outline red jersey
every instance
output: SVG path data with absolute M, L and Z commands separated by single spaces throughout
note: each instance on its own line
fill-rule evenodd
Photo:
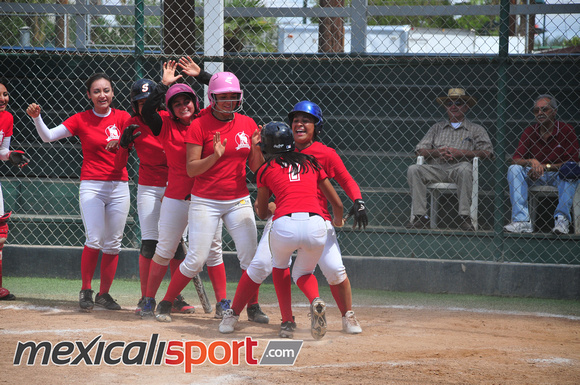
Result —
M 224 154 L 209 170 L 195 177 L 195 181 L 191 193 L 198 197 L 216 200 L 232 200 L 250 195 L 246 183 L 246 164 L 251 148 L 251 136 L 258 127 L 252 118 L 236 113 L 232 121 L 224 122 L 217 119 L 211 113 L 203 114 L 192 123 L 185 137 L 185 142 L 203 146 L 201 159 L 213 154 L 213 137 L 216 132 L 220 132 L 222 142 L 227 139 Z
M 115 168 L 115 154 L 105 149 L 106 144 L 112 140 L 119 140 L 121 130 L 130 116 L 127 112 L 111 108 L 108 116 L 104 117 L 99 117 L 91 110 L 78 113 L 65 120 L 63 124 L 73 135 L 78 136 L 81 142 L 83 156 L 83 160 L 81 170 L 81 180 L 128 181 L 128 176 L 126 168 L 119 170 Z
M 580 152 L 578 139 L 573 128 L 569 125 L 560 121 L 556 121 L 552 134 L 547 141 L 543 139 L 538 130 L 538 124 L 533 125 L 526 128 L 523 133 L 515 153 L 512 159 L 537 159 L 541 164 L 552 163 L 563 163 L 569 161 L 578 162 Z
M 172 199 L 183 200 L 190 194 L 193 185 L 194 179 L 187 175 L 186 164 L 186 147 L 184 137 L 190 126 L 187 126 L 171 118 L 168 112 L 160 112 L 163 122 L 161 131 L 158 137 L 163 146 L 167 158 L 168 172 L 168 181 L 166 190 L 164 195 Z
M 363 199 L 358 185 L 347 170 L 342 160 L 335 150 L 319 142 L 315 141 L 308 147 L 301 151 L 296 148 L 296 151 L 312 156 L 317 160 L 324 170 L 329 178 L 336 180 L 351 200 Z M 323 211 L 323 217 L 327 220 L 333 220 L 328 209 L 328 202 L 323 192 L 318 188 L 318 198 Z
M 136 124 L 140 127 L 133 132 L 142 132 L 133 142 L 130 146 L 135 148 L 139 161 L 138 184 L 145 186 L 151 186 L 164 187 L 167 185 L 168 173 L 167 159 L 160 139 L 152 133 L 149 127 L 145 124 L 140 116 L 134 116 L 127 121 L 125 128 L 130 125 Z M 128 156 L 128 150 L 120 147 L 117 153 L 116 162 L 117 168 L 124 167 Z M 160 116 L 170 115 L 165 111 L 161 111 Z
M 274 220 L 282 216 L 296 212 L 306 212 L 315 213 L 322 216 L 323 214 L 317 195 L 318 187 L 318 183 L 327 178 L 326 172 L 322 169 L 317 171 L 311 167 L 304 173 L 293 174 L 290 167 L 283 167 L 273 161 L 260 167 L 256 174 L 257 188 L 266 187 L 272 192 L 276 199 L 276 208 L 273 219 Z
M 13 134 L 13 116 L 10 112 L 6 111 L 1 111 L 0 114 L 0 143 L 7 137 L 11 137 Z

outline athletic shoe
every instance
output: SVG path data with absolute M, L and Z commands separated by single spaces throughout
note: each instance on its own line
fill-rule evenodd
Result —
M 213 316 L 217 319 L 222 319 L 225 310 L 230 309 L 231 300 L 223 299 L 218 303 L 216 305 L 216 309 L 215 316 Z
M 17 298 L 12 294 L 5 288 L 0 288 L 0 300 L 9 301 L 15 300 Z
M 426 215 L 422 216 L 415 216 L 412 222 L 409 222 L 404 226 L 408 229 L 429 229 L 430 227 L 430 218 Z
M 103 294 L 98 294 L 95 298 L 95 304 L 108 310 L 121 310 L 121 306 L 107 293 Z
M 239 316 L 234 314 L 234 311 L 231 309 L 227 309 L 223 311 L 223 316 L 222 320 L 219 325 L 219 332 L 225 334 L 233 333 L 239 318 Z
M 342 327 L 344 332 L 348 334 L 357 334 L 362 332 L 362 329 L 353 311 L 352 310 L 345 312 L 345 316 L 342 317 Z
M 162 322 L 171 322 L 172 320 L 170 314 L 172 306 L 172 302 L 164 300 L 158 304 L 157 309 L 157 315 L 155 316 L 157 321 Z
M 193 314 L 195 311 L 195 307 L 187 303 L 184 299 L 184 298 L 180 293 L 173 302 L 171 312 L 176 313 Z
M 526 221 L 528 222 L 512 222 L 504 227 L 504 230 L 508 232 L 515 233 L 532 233 L 533 229 L 532 225 L 530 221 Z
M 269 322 L 269 317 L 261 310 L 260 305 L 258 303 L 247 306 L 247 311 L 248 321 L 253 322 L 264 324 L 268 324 Z
M 287 321 L 282 323 L 281 326 L 280 330 L 279 335 L 281 338 L 293 338 L 293 334 L 296 329 L 296 324 L 294 321 L 294 315 L 293 317 L 293 321 Z
M 138 302 L 137 306 L 135 310 L 135 314 L 138 316 L 142 315 L 141 314 L 142 307 L 144 302 L 144 298 L 146 297 L 141 297 L 139 301 Z
M 322 338 L 326 333 L 327 327 L 326 316 L 325 318 L 326 304 L 322 299 L 317 297 L 312 302 L 310 306 L 311 329 L 311 333 L 314 339 L 318 340 Z
M 564 216 L 560 215 L 558 215 L 555 220 L 555 226 L 552 230 L 552 232 L 558 235 L 563 234 L 568 234 L 569 232 L 569 227 L 570 223 L 569 222 Z
M 153 318 L 155 317 L 155 313 L 154 313 L 156 305 L 156 302 L 154 298 L 148 297 L 144 297 L 144 299 L 140 313 L 141 318 Z
M 94 305 L 93 297 L 92 297 L 94 292 L 90 289 L 85 289 L 87 290 L 81 290 L 79 294 L 79 305 L 81 309 L 82 310 L 86 311 L 90 311 L 93 309 Z

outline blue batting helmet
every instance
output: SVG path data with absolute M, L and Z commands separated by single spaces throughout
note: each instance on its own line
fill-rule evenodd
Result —
M 304 100 L 306 101 L 301 101 L 297 103 L 288 115 L 290 125 L 291 124 L 296 113 L 301 112 L 306 113 L 312 116 L 316 119 L 315 130 L 316 134 L 320 134 L 323 127 L 323 116 L 320 107 L 316 104 L 310 101 Z

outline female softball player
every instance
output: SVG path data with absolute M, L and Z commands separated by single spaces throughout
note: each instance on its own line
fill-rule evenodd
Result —
M 190 57 L 181 57 L 179 63 L 172 61 L 164 62 L 162 82 L 156 86 L 145 102 L 143 109 L 143 119 L 154 135 L 159 137 L 165 152 L 169 169 L 168 182 L 161 205 L 159 223 L 159 239 L 151 262 L 141 314 L 144 318 L 153 316 L 155 308 L 155 296 L 164 277 L 168 267 L 177 250 L 184 251 L 179 245 L 188 224 L 188 214 L 190 195 L 194 180 L 186 174 L 186 149 L 184 137 L 189 127 L 199 114 L 204 115 L 207 111 L 201 112 L 196 94 L 187 84 L 173 84 L 183 76 L 174 74 L 178 65 L 187 76 L 200 76 L 200 70 Z M 212 234 L 208 267 L 208 272 L 215 292 L 226 291 L 226 280 L 215 277 L 225 276 L 221 246 L 221 224 Z M 187 283 L 167 302 L 161 302 L 157 308 L 157 320 L 164 322 L 171 322 L 170 314 L 176 299 L 181 301 L 180 294 Z M 161 114 L 156 111 L 164 101 L 169 114 Z M 203 73 L 200 81 L 204 81 L 206 74 Z M 191 242 L 196 242 L 196 238 L 190 238 Z
M 187 174 L 195 179 L 191 193 L 191 203 L 189 207 L 189 239 L 196 240 L 189 243 L 189 248 L 184 261 L 172 279 L 164 299 L 160 305 L 169 301 L 182 290 L 190 279 L 201 271 L 208 258 L 212 240 L 221 220 L 225 223 L 227 229 L 234 241 L 241 268 L 246 270 L 255 253 L 257 233 L 254 215 L 246 182 L 246 161 L 253 172 L 261 165 L 262 156 L 257 144 L 259 135 L 257 126 L 253 119 L 238 113 L 241 107 L 243 96 L 238 79 L 234 74 L 227 72 L 213 74 L 208 87 L 208 95 L 211 105 L 207 113 L 203 114 L 192 123 L 185 137 L 187 145 Z M 252 306 L 248 318 L 256 322 L 267 323 L 269 320 L 259 307 L 256 294 L 249 302 Z M 227 310 L 230 302 L 226 299 L 224 290 L 215 309 Z
M 257 170 L 256 179 L 258 188 L 257 211 L 259 217 L 265 220 L 269 212 L 269 198 L 272 193 L 276 198 L 276 206 L 269 238 L 269 245 L 272 253 L 273 279 L 282 316 L 280 337 L 292 338 L 295 326 L 291 305 L 291 287 L 290 266 L 292 253 L 297 250 L 297 254 L 292 273 L 292 278 L 310 302 L 312 336 L 316 339 L 322 338 L 326 332 L 325 303 L 319 296 L 318 283 L 313 273 L 325 246 L 327 235 L 327 228 L 317 194 L 319 188 L 332 206 L 335 226 L 341 227 L 344 223 L 342 202 L 329 181 L 325 172 L 315 158 L 295 151 L 295 144 L 291 129 L 286 123 L 273 122 L 266 125 L 261 131 L 261 145 L 267 161 Z M 218 330 L 223 333 L 232 333 L 238 318 L 233 309 L 228 309 Z
M 139 258 L 139 265 L 141 288 L 141 298 L 137 304 L 136 314 L 141 315 L 142 306 L 146 293 L 151 261 L 155 252 L 155 248 L 159 238 L 159 222 L 162 199 L 167 185 L 168 173 L 167 160 L 163 146 L 158 137 L 153 134 L 142 118 L 142 110 L 146 100 L 156 86 L 156 83 L 148 79 L 140 79 L 132 85 L 130 99 L 131 97 L 132 115 L 119 140 L 119 148 L 116 154 L 115 167 L 119 170 L 126 167 L 130 149 L 135 148 L 139 161 L 137 199 L 137 208 L 141 233 L 141 246 Z M 173 303 L 172 312 L 189 313 L 194 312 L 194 307 L 185 302 L 183 296 L 179 294 Z M 170 263 L 170 269 L 173 274 L 185 256 L 182 247 L 178 247 L 174 257 Z M 170 116 L 166 110 L 159 111 L 160 116 Z
M 318 138 L 323 126 L 323 117 L 321 109 L 315 103 L 308 101 L 302 101 L 296 104 L 288 116 L 292 129 L 296 147 L 296 151 L 314 156 L 330 178 L 334 178 L 355 203 L 349 213 L 354 219 L 354 227 L 366 227 L 368 221 L 365 207 L 359 187 L 346 169 L 341 159 L 335 151 L 319 142 Z M 343 331 L 350 334 L 362 333 L 362 329 L 352 309 L 352 295 L 350 283 L 343 264 L 335 230 L 330 221 L 331 217 L 327 210 L 328 204 L 326 198 L 322 192 L 318 190 L 318 196 L 327 225 L 328 232 L 326 245 L 318 263 L 330 286 L 332 294 L 342 315 L 342 323 Z M 271 254 L 268 242 L 269 234 L 272 224 L 271 215 L 266 224 L 255 256 L 246 272 L 240 280 L 231 307 L 237 315 L 245 305 L 246 299 L 269 275 L 272 271 Z M 271 201 L 269 211 L 274 212 L 276 205 Z
M 98 73 L 91 76 L 86 83 L 87 96 L 93 105 L 92 109 L 75 114 L 56 127 L 49 129 L 45 124 L 40 114 L 42 108 L 34 102 L 27 107 L 27 114 L 33 118 L 39 137 L 45 142 L 51 142 L 73 136 L 78 136 L 82 145 L 83 160 L 81 170 L 80 197 L 80 206 L 86 237 L 81 263 L 82 286 L 79 297 L 79 305 L 82 310 L 90 311 L 95 304 L 110 310 L 122 309 L 109 293 L 116 271 L 123 233 L 130 205 L 127 169 L 115 170 L 115 154 L 111 151 L 119 138 L 121 130 L 130 116 L 127 112 L 112 108 L 114 89 L 110 79 L 106 74 Z M 101 249 L 103 253 L 101 261 L 101 279 L 99 292 L 93 302 L 93 292 L 91 284 Z
M 13 115 L 6 110 L 10 99 L 8 88 L 8 84 L 6 79 L 0 78 L 0 160 L 4 161 L 9 160 L 12 164 L 22 168 L 30 161 L 23 151 L 10 151 L 10 144 L 13 133 Z M 5 213 L 4 209 L 4 205 L 1 186 L 0 187 L 0 300 L 16 300 L 15 296 L 2 286 L 2 250 L 7 238 L 9 228 L 7 222 L 12 212 Z

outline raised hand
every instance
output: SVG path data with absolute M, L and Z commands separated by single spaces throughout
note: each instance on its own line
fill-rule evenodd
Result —
M 227 139 L 226 138 L 222 144 L 221 140 L 221 136 L 219 132 L 216 132 L 216 134 L 214 134 L 213 141 L 214 153 L 218 158 L 218 159 L 223 155 L 225 151 L 225 147 L 227 143 Z
M 169 86 L 176 82 L 178 79 L 182 78 L 182 75 L 175 75 L 175 73 L 177 66 L 177 62 L 174 60 L 169 60 L 163 64 L 163 70 L 162 83 L 167 86 Z
M 41 109 L 41 107 L 37 104 L 35 103 L 31 103 L 26 110 L 27 114 L 32 118 L 36 118 L 40 115 Z
M 200 67 L 188 56 L 186 57 L 181 57 L 178 64 L 181 68 L 183 73 L 187 74 L 186 75 L 195 77 L 199 75 L 201 71 Z

